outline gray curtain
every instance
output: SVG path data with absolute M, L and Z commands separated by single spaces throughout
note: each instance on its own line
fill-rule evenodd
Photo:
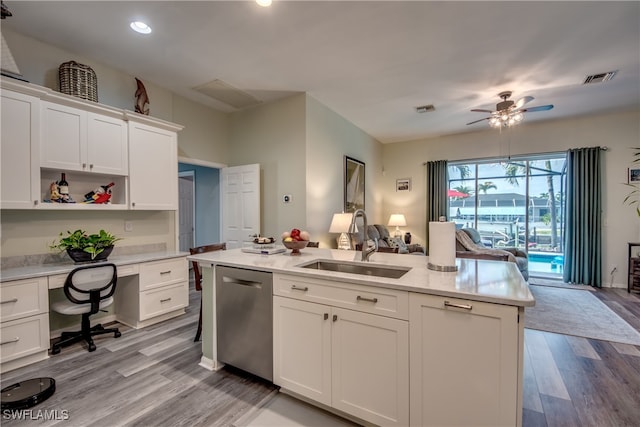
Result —
M 563 278 L 565 282 L 601 287 L 601 223 L 602 219 L 601 210 L 601 147 L 570 149 L 567 155 L 567 193 L 565 225 L 565 253 Z
M 447 195 L 448 185 L 448 169 L 446 160 L 432 161 L 426 163 L 426 186 L 427 190 L 426 201 L 427 204 L 426 209 L 427 214 L 426 223 L 426 239 L 425 244 L 427 256 L 429 253 L 429 222 L 434 221 L 438 221 L 439 217 L 447 215 L 448 203 Z

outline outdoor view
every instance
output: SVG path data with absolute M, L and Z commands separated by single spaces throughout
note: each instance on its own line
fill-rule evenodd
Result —
M 531 274 L 541 276 L 562 275 L 563 255 L 564 217 L 566 160 L 564 154 L 556 156 L 515 159 L 483 163 L 477 162 L 449 163 L 449 216 L 458 228 L 468 227 L 475 228 L 480 232 L 483 244 L 488 247 L 517 247 L 529 253 L 529 270 Z

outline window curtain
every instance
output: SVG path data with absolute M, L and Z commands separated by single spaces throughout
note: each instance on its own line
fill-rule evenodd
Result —
M 448 207 L 447 193 L 448 185 L 448 169 L 446 160 L 432 161 L 426 163 L 426 186 L 427 190 L 426 203 L 427 220 L 426 227 L 426 239 L 425 244 L 427 256 L 429 253 L 429 222 L 434 221 L 438 221 L 440 216 L 446 216 Z
M 601 147 L 590 148 L 570 149 L 567 154 L 567 193 L 565 225 L 565 253 L 563 278 L 564 282 L 588 285 L 601 288 L 601 223 L 602 219 L 601 210 Z

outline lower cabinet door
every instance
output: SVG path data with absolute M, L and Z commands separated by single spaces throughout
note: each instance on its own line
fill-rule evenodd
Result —
M 331 307 L 319 304 L 274 296 L 273 324 L 274 338 L 274 380 L 275 384 L 326 405 L 331 405 Z
M 332 407 L 379 425 L 393 425 L 406 426 L 409 422 L 409 328 L 406 321 L 337 308 L 333 308 L 332 325 Z
M 0 342 L 0 362 L 6 362 L 38 352 L 49 349 L 49 313 L 44 313 L 39 315 L 2 323 L 1 327 Z
M 518 405 L 518 361 L 521 348 L 519 341 L 518 314 L 517 307 L 420 294 L 410 294 L 410 336 L 412 344 L 410 352 L 411 384 L 411 426 L 460 426 L 464 425 L 505 426 L 519 426 Z

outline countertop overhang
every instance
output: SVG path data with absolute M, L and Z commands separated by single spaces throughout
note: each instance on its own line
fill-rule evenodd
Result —
M 434 271 L 427 268 L 428 257 L 415 255 L 384 253 L 376 252 L 371 257 L 369 263 L 373 265 L 411 267 L 409 271 L 398 279 L 304 268 L 299 266 L 315 260 L 353 261 L 360 262 L 361 252 L 318 248 L 304 248 L 298 256 L 292 256 L 290 251 L 283 253 L 268 255 L 247 253 L 239 249 L 212 252 L 188 256 L 188 260 L 197 262 L 204 267 L 219 265 L 277 273 L 283 273 L 306 277 L 385 288 L 394 289 L 515 306 L 528 307 L 535 305 L 535 300 L 529 289 L 529 286 L 514 263 L 508 262 L 467 259 L 456 259 L 457 272 L 444 272 Z

